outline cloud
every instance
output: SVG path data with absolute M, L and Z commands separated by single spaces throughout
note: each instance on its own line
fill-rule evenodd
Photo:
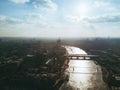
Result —
M 47 26 L 47 22 L 46 17 L 40 14 L 32 13 L 28 15 L 27 15 L 26 19 L 26 23 L 38 26 Z
M 67 20 L 69 22 L 79 22 L 80 21 L 80 17 L 71 15 L 67 15 L 65 16 L 65 20 Z
M 80 18 L 79 16 L 75 16 L 69 15 L 65 16 L 65 20 L 69 22 L 77 23 L 81 23 L 80 22 L 87 24 L 84 22 L 93 23 L 113 23 L 120 22 L 120 14 L 110 14 L 106 15 L 102 15 L 100 16 L 88 17 Z
M 6 18 L 6 23 L 11 24 L 19 24 L 23 23 L 23 21 L 19 19 L 13 18 L 8 18 L 7 20 Z
M 89 17 L 91 16 L 87 17 L 81 18 L 79 16 L 75 16 L 67 15 L 69 16 L 65 17 L 65 21 L 66 19 L 67 23 L 70 23 L 68 24 L 76 27 L 81 27 L 87 30 L 96 30 L 102 27 L 107 29 L 107 28 L 111 27 L 111 28 L 115 27 L 119 27 L 119 25 L 118 25 L 120 22 L 120 14 L 113 14 L 111 15 L 105 15 L 97 16 Z
M 120 22 L 120 14 L 115 14 L 117 15 L 105 15 L 93 17 L 90 17 L 84 18 L 84 20 L 89 22 L 92 23 L 113 23 Z
M 46 18 L 46 17 L 40 14 L 32 13 L 25 16 L 25 17 L 20 19 L 6 16 L 0 15 L 0 33 L 1 31 L 0 35 L 2 36 L 2 33 L 4 37 L 5 35 L 10 36 L 20 36 L 18 35 L 23 36 L 21 35 L 26 36 L 34 36 L 38 35 L 39 36 L 38 32 L 39 33 L 46 28 L 47 28 L 48 23 L 47 25 L 46 21 L 47 23 Z
M 21 3 L 22 4 L 29 2 L 31 0 L 9 0 L 12 2 L 17 4 Z
M 57 5 L 53 2 L 51 1 L 53 0 L 35 0 L 37 1 L 33 2 L 34 7 L 40 9 L 49 9 L 56 10 L 57 9 Z
M 100 1 L 98 0 L 94 2 L 92 7 L 98 9 L 96 10 L 100 9 L 104 11 L 117 11 L 116 5 L 115 7 L 111 2 L 110 2 L 102 0 Z
M 0 26 L 3 27 L 13 27 L 17 28 L 18 26 L 18 28 L 23 27 L 23 28 L 27 26 L 27 27 L 31 27 L 30 26 L 38 28 L 47 27 L 48 25 L 46 17 L 40 14 L 32 13 L 27 15 L 26 14 L 25 18 L 18 19 L 18 18 L 9 17 L 0 15 Z
M 14 18 L 10 18 L 5 16 L 0 15 L 0 24 L 10 24 L 8 25 L 17 24 L 21 24 L 23 21 L 19 19 Z
M 6 17 L 2 15 L 0 15 L 0 21 L 5 19 Z

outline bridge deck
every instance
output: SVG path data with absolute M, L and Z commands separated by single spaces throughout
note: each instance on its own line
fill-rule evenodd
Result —
M 64 56 L 73 57 L 98 57 L 98 55 L 94 55 L 82 54 L 68 54 Z
M 89 60 L 87 59 L 98 57 L 98 55 L 93 55 L 81 54 L 65 54 L 67 55 L 63 55 L 67 57 L 71 60 Z

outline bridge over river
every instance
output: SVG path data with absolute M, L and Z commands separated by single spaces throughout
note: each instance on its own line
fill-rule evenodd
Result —
M 81 60 L 77 60 L 77 58 L 73 60 L 72 58 L 72 61 L 69 57 L 70 62 L 69 63 L 69 67 L 66 69 L 65 74 L 69 75 L 69 81 L 64 82 L 60 88 L 59 90 L 108 90 L 107 84 L 105 83 L 104 82 L 102 78 L 102 75 L 101 66 L 95 64 L 93 60 L 85 60 L 85 57 L 82 61 L 82 58 Z M 87 53 L 83 50 L 79 48 L 70 46 L 64 46 L 66 49 L 68 53 L 68 55 L 72 55 L 76 54 L 76 55 L 80 54 L 84 54 L 82 55 L 87 56 Z

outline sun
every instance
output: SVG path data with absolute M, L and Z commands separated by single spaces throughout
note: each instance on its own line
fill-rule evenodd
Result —
M 74 9 L 76 14 L 77 14 L 82 18 L 87 16 L 88 14 L 89 8 L 87 4 L 86 3 L 82 3 L 80 4 L 76 4 L 75 8 Z

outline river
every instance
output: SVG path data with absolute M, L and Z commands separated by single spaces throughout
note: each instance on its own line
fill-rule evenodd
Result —
M 102 78 L 102 75 L 101 66 L 95 64 L 93 60 L 70 60 L 69 65 L 70 66 L 66 69 L 65 74 L 69 75 L 69 81 L 64 82 L 60 88 L 59 90 L 108 90 L 106 82 L 105 84 Z M 70 54 L 88 54 L 85 51 L 79 48 L 71 46 L 64 46 L 66 49 L 69 55 Z

